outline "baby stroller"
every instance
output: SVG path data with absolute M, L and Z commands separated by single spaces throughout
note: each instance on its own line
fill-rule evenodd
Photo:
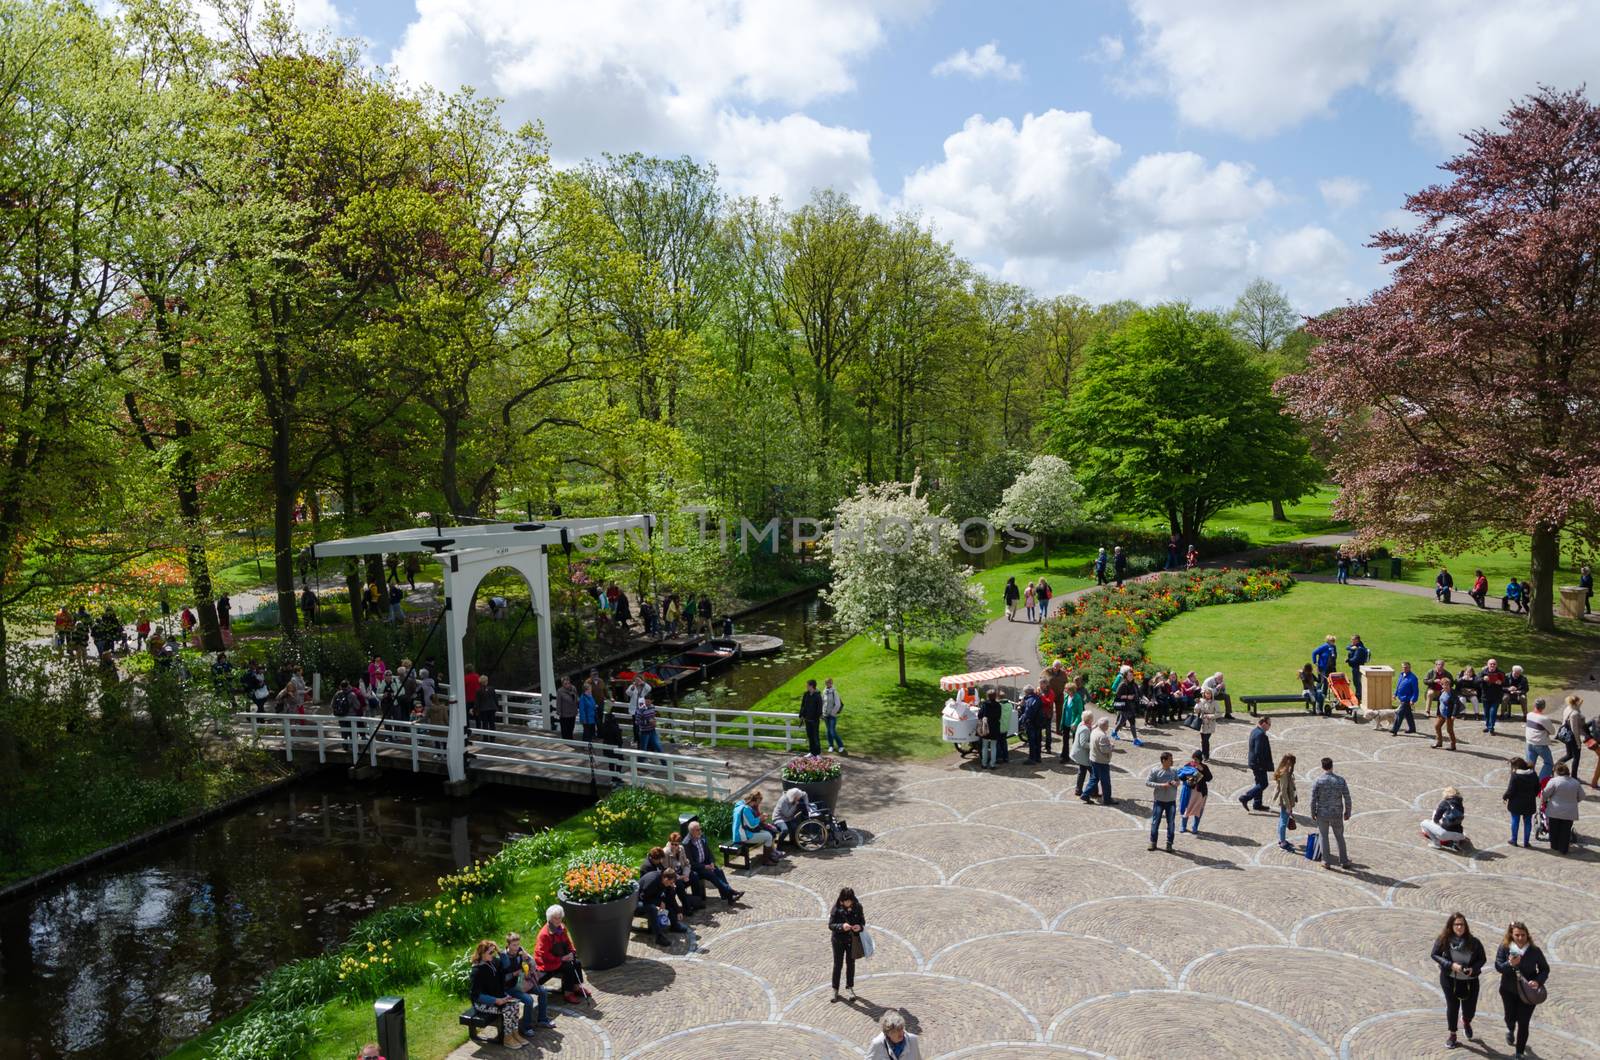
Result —
M 1539 841 L 1549 843 L 1549 821 L 1547 813 L 1547 806 L 1544 791 L 1551 778 L 1546 777 L 1541 779 L 1536 811 L 1534 822 L 1535 826 L 1534 838 Z

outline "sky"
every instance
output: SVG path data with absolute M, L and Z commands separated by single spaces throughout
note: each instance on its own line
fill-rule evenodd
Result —
M 837 188 L 877 213 L 915 212 L 985 271 L 1045 293 L 1225 306 L 1257 275 L 1281 284 L 1302 312 L 1313 313 L 1362 297 L 1385 282 L 1386 268 L 1367 243 L 1378 229 L 1406 224 L 1405 195 L 1442 178 L 1437 166 L 1464 147 L 1463 133 L 1495 124 L 1509 101 L 1546 85 L 1600 91 L 1600 0 L 998 0 L 414 0 L 299 0 L 301 25 L 360 38 L 371 61 L 447 91 L 465 85 L 501 100 L 507 121 L 542 120 L 558 162 L 633 150 L 710 162 L 729 191 L 799 204 L 820 186 Z

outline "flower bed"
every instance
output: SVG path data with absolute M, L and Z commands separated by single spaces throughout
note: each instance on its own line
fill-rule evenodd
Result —
M 622 848 L 617 844 L 601 845 L 597 844 L 568 858 L 564 864 L 558 897 L 564 901 L 598 904 L 615 900 L 631 894 L 638 879 L 638 870 L 626 862 Z
M 1040 638 L 1040 651 L 1045 657 L 1063 659 L 1071 675 L 1085 675 L 1090 697 L 1101 701 L 1109 697 L 1111 683 L 1119 667 L 1125 663 L 1142 672 L 1152 666 L 1144 652 L 1146 637 L 1160 624 L 1185 611 L 1208 605 L 1259 601 L 1280 597 L 1293 585 L 1293 576 L 1280 570 L 1234 570 L 1224 569 L 1165 574 L 1150 580 L 1127 584 L 1121 589 L 1109 586 L 1064 604 L 1056 615 L 1046 622 Z

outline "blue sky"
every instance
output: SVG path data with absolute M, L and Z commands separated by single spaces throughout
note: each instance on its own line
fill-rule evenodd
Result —
M 1367 294 L 1386 274 L 1366 243 L 1375 229 L 1398 223 L 1405 194 L 1437 178 L 1437 165 L 1461 146 L 1460 132 L 1495 121 L 1507 101 L 1545 82 L 1563 88 L 1600 80 L 1600 0 L 1207 0 L 1025 0 L 987 4 L 908 0 L 421 0 L 412 5 L 364 0 L 300 0 L 302 23 L 362 37 L 373 60 L 448 90 L 465 83 L 504 100 L 508 120 L 544 120 L 558 161 L 571 161 L 602 150 L 687 154 L 716 164 L 731 192 L 801 201 L 816 185 L 836 186 L 877 212 L 916 211 L 984 269 L 1047 293 L 1225 304 L 1256 274 L 1283 284 L 1303 311 L 1314 312 Z

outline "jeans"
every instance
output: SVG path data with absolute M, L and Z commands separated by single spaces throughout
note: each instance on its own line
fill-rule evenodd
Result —
M 1150 840 L 1152 844 L 1156 843 L 1161 820 L 1165 817 L 1166 827 L 1166 840 L 1168 845 L 1172 844 L 1174 838 L 1176 807 L 1176 803 L 1172 801 L 1154 801 L 1151 806 L 1150 827 Z
M 1497 721 L 1499 706 L 1499 702 L 1490 703 L 1486 701 L 1483 706 L 1484 714 L 1485 731 L 1493 734 Z
M 724 899 L 731 898 L 732 889 L 722 869 L 713 863 L 707 863 L 691 870 L 691 887 L 696 896 L 705 901 L 705 881 L 710 880 Z
M 1252 767 L 1254 785 L 1240 797 L 1240 802 L 1250 804 L 1253 809 L 1265 809 L 1261 797 L 1269 785 L 1269 775 L 1267 770 Z
M 1128 727 L 1131 735 L 1134 740 L 1139 740 L 1137 730 L 1136 717 L 1134 713 L 1128 712 L 1123 712 L 1118 715 L 1117 721 L 1113 729 L 1113 734 L 1119 734 L 1125 723 Z
M 588 742 L 592 742 L 596 739 L 597 733 L 597 728 L 596 724 L 586 722 L 582 724 L 583 739 Z
M 1110 763 L 1104 763 L 1092 762 L 1090 766 L 1091 776 L 1086 786 L 1082 798 L 1091 800 L 1098 791 L 1102 801 L 1109 802 L 1111 798 L 1111 778 Z
M 1027 727 L 1027 739 L 1029 751 L 1028 761 L 1036 763 L 1041 760 L 1041 751 L 1042 729 L 1038 724 L 1032 724 Z
M 640 732 L 639 741 L 639 750 L 657 753 L 664 753 L 657 729 Z
M 390 605 L 390 618 L 392 622 L 399 623 L 404 621 L 402 605 L 397 602 Z
M 1317 818 L 1316 823 L 1319 830 L 1319 842 L 1322 852 L 1322 859 L 1325 865 L 1329 863 L 1331 852 L 1328 846 L 1329 831 L 1332 831 L 1339 850 L 1340 863 L 1349 864 L 1344 831 L 1344 821 L 1340 818 Z
M 837 732 L 837 716 L 825 716 L 824 721 L 827 742 L 829 749 L 843 751 L 844 746 Z
M 1417 732 L 1413 711 L 1413 703 L 1401 700 L 1391 727 L 1391 734 L 1397 734 L 1402 723 L 1406 724 L 1408 733 L 1413 734 Z
M 535 1023 L 548 1021 L 548 992 L 544 987 L 535 984 L 533 996 L 513 989 L 507 992 L 523 1003 L 522 1023 L 520 1029 L 524 1034 L 531 1031 Z
M 995 768 L 997 764 L 998 748 L 998 739 L 991 737 L 981 739 L 981 753 L 980 764 L 987 768 Z
M 1537 746 L 1530 744 L 1525 747 L 1525 760 L 1531 764 L 1540 763 L 1539 776 L 1543 779 L 1550 777 L 1553 773 L 1554 767 L 1553 755 L 1548 745 Z
M 1288 842 L 1287 837 L 1288 827 L 1292 817 L 1291 811 L 1287 808 L 1280 807 L 1278 827 L 1278 839 L 1280 844 L 1284 844 Z
M 480 994 L 475 996 L 478 1004 L 487 1009 L 492 1009 L 503 1016 L 503 1006 L 497 1004 L 498 999 L 484 994 Z M 533 1022 L 529 1015 L 530 1010 L 526 1005 L 522 1011 L 518 1028 L 519 1032 L 532 1032 Z M 510 1026 L 502 1024 L 508 1031 Z M 519 997 L 514 992 L 511 997 Z
M 1572 740 L 1564 742 L 1564 753 L 1561 762 L 1569 765 L 1571 775 L 1577 778 L 1579 762 L 1581 755 L 1581 745 L 1576 734 Z
M 1511 825 L 1511 845 L 1516 845 L 1518 841 L 1519 821 L 1524 844 L 1531 842 L 1533 829 L 1532 814 L 1519 814 L 1511 813 L 1510 817 Z

